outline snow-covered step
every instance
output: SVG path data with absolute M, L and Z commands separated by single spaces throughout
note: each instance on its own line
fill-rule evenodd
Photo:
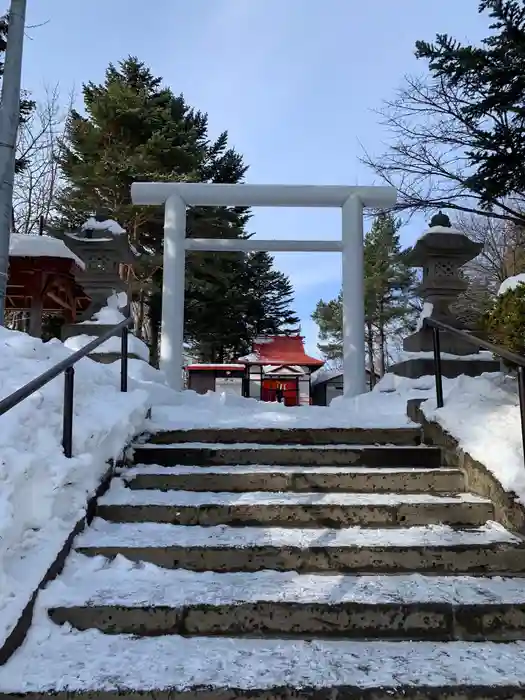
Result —
M 252 443 L 222 444 L 203 443 L 192 443 L 156 444 L 152 443 L 136 444 L 134 448 L 134 464 L 154 464 L 167 466 L 186 465 L 210 466 L 215 465 L 245 465 L 250 464 L 273 465 L 361 466 L 380 467 L 390 466 L 399 467 L 441 467 L 441 451 L 439 447 L 419 446 L 386 446 L 334 444 L 326 445 L 307 445 L 283 444 L 273 445 Z
M 105 635 L 95 630 L 80 632 L 38 618 L 22 648 L 0 670 L 0 691 L 3 697 L 23 696 L 27 700 L 41 700 L 47 696 L 63 700 L 77 696 L 113 698 L 134 697 L 162 699 L 205 698 L 209 700 L 236 700 L 240 697 L 260 698 L 307 697 L 316 700 L 332 697 L 384 700 L 401 697 L 416 700 L 486 700 L 493 699 L 522 700 L 525 696 L 525 643 L 430 642 L 328 641 L 165 636 L 140 638 L 126 635 Z
M 372 493 L 259 492 L 227 493 L 182 491 L 136 490 L 127 488 L 122 479 L 114 479 L 108 492 L 98 501 L 97 512 L 99 516 L 114 522 L 154 522 L 187 525 L 249 524 L 305 525 L 331 527 L 358 525 L 370 526 L 420 525 L 434 523 L 479 526 L 493 517 L 493 506 L 490 500 L 468 493 L 455 495 Z
M 123 472 L 123 479 L 130 488 L 137 489 L 183 490 L 216 492 L 275 491 L 328 491 L 422 493 L 452 493 L 464 490 L 464 476 L 461 470 L 452 468 L 353 467 L 333 466 L 318 467 L 310 466 L 245 465 L 206 467 L 179 466 L 167 467 L 156 465 L 140 465 Z
M 190 635 L 242 635 L 246 634 L 340 636 L 350 638 L 462 640 L 481 640 L 506 641 L 525 637 L 525 579 L 411 575 L 369 576 L 302 574 L 295 572 L 220 573 L 162 569 L 151 564 L 134 564 L 120 556 L 110 564 L 100 557 L 90 558 L 77 554 L 70 558 L 62 575 L 47 588 L 41 597 L 52 619 L 58 624 L 68 623 L 79 629 L 97 628 L 105 632 L 145 635 L 173 634 Z
M 292 444 L 306 445 L 357 444 L 361 445 L 368 444 L 416 445 L 421 443 L 422 431 L 420 426 L 414 425 L 408 427 L 398 428 L 264 428 L 259 429 L 238 427 L 229 429 L 203 428 L 184 430 L 164 430 L 150 436 L 149 440 L 153 443 L 160 444 L 169 444 L 185 442 L 218 443 L 225 443 Z
M 150 562 L 166 568 L 182 568 L 197 571 L 215 571 L 220 572 L 274 570 L 280 571 L 397 573 L 404 572 L 420 572 L 468 574 L 517 573 L 525 572 L 525 546 L 522 540 L 494 522 L 469 530 L 459 530 L 443 525 L 381 529 L 353 527 L 340 529 L 212 526 L 179 526 L 156 523 L 111 523 L 96 517 L 89 529 L 77 538 L 74 546 L 79 552 L 92 556 L 114 557 L 120 553 L 130 560 Z

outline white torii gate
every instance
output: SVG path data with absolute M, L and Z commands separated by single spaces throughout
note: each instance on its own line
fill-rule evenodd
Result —
M 136 205 L 165 205 L 163 280 L 160 367 L 165 372 L 170 386 L 176 390 L 182 390 L 185 271 L 185 250 L 218 252 L 251 251 L 279 251 L 342 252 L 343 337 L 343 371 L 345 396 L 354 396 L 366 391 L 364 322 L 363 245 L 363 207 L 387 208 L 396 202 L 396 189 L 391 187 L 277 185 L 156 182 L 138 182 L 131 185 L 132 202 Z M 340 208 L 342 212 L 342 236 L 340 240 L 304 240 L 204 239 L 186 238 L 186 210 L 187 206 L 298 207 L 321 207 Z

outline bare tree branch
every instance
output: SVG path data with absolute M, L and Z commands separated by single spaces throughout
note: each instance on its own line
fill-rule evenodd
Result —
M 20 125 L 17 146 L 17 157 L 25 163 L 23 170 L 16 174 L 13 197 L 15 231 L 21 233 L 33 233 L 38 230 L 41 216 L 46 222 L 51 210 L 58 182 L 59 172 L 56 158 L 58 139 L 62 133 L 67 115 L 75 97 L 71 94 L 66 108 L 61 107 L 58 86 L 53 88 L 46 90 L 46 98 L 42 103 L 38 104 L 34 112 L 26 122 Z
M 483 244 L 483 250 L 475 259 L 467 263 L 461 270 L 468 283 L 468 288 L 458 298 L 451 308 L 466 327 L 477 328 L 481 317 L 489 308 L 502 282 L 509 277 L 525 269 L 525 230 L 511 222 L 478 215 L 460 214 L 454 222 L 455 227 L 477 242 Z
M 361 160 L 387 183 L 398 188 L 399 199 L 391 211 L 426 212 L 432 209 L 446 208 L 469 214 L 479 214 L 489 218 L 525 225 L 525 197 L 519 196 L 491 201 L 487 207 L 480 195 L 470 187 L 469 178 L 473 172 L 469 153 L 483 136 L 487 126 L 505 126 L 506 114 L 489 114 L 477 123 L 465 118 L 464 106 L 485 95 L 469 95 L 468 101 L 459 89 L 442 81 L 405 76 L 405 84 L 393 101 L 386 101 L 379 113 L 380 121 L 390 134 L 390 140 L 383 145 L 387 148 L 381 155 L 375 156 L 365 151 Z

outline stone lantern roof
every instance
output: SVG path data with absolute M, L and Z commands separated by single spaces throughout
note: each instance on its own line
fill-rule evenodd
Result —
M 474 242 L 463 233 L 453 227 L 448 216 L 441 211 L 432 217 L 428 229 L 422 233 L 411 252 L 410 257 L 411 264 L 416 267 L 425 267 L 429 258 L 442 257 L 454 260 L 455 265 L 461 266 L 468 262 L 478 255 L 483 248 L 483 244 Z

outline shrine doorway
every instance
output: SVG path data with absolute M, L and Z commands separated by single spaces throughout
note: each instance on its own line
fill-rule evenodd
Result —
M 299 387 L 298 378 L 293 377 L 291 378 L 271 378 L 262 380 L 261 393 L 261 401 L 272 402 L 278 401 L 280 395 L 284 406 L 295 406 L 299 405 Z

